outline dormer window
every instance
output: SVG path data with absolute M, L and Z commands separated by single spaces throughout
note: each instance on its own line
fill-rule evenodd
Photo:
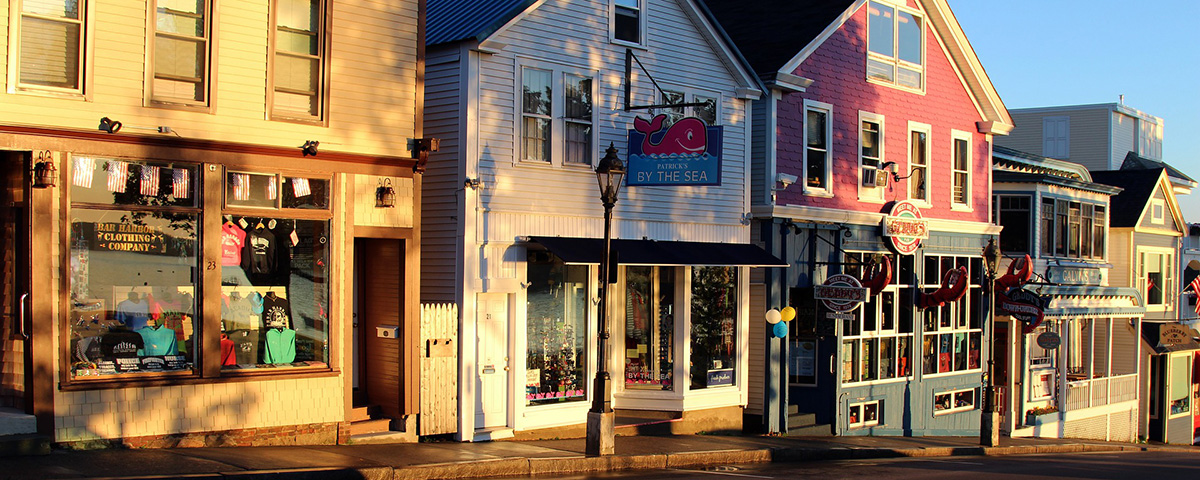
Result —
M 868 37 L 867 76 L 869 80 L 920 90 L 924 89 L 923 74 L 924 47 L 922 17 L 916 12 L 874 1 L 868 3 Z
M 632 44 L 640 46 L 644 44 L 643 35 L 644 27 L 643 0 L 612 0 L 612 39 L 617 42 Z

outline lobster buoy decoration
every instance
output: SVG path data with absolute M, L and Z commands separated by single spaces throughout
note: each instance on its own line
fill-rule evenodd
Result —
M 917 306 L 922 309 L 943 306 L 947 303 L 956 301 L 962 298 L 966 291 L 968 284 L 968 273 L 966 267 L 960 267 L 948 270 L 943 277 L 940 288 L 930 293 L 918 293 Z
M 1030 256 L 1027 253 L 1023 258 L 1019 258 L 1010 263 L 1006 274 L 996 279 L 994 286 L 998 291 L 1005 292 L 1013 288 L 1019 287 L 1030 280 L 1032 273 L 1032 264 Z M 1018 270 L 1014 272 L 1015 267 Z
M 873 296 L 877 295 L 885 288 L 889 285 L 892 278 L 892 264 L 889 257 L 882 255 L 882 262 L 876 262 L 864 268 L 864 278 L 860 280 L 862 286 L 867 288 L 869 295 Z

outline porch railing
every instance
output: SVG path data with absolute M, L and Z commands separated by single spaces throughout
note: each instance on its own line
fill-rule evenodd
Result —
M 1067 388 L 1065 406 L 1067 410 L 1075 410 L 1133 400 L 1137 399 L 1137 374 L 1073 381 L 1068 383 Z

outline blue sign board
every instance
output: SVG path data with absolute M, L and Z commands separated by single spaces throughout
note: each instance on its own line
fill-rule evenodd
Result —
M 734 369 L 718 369 L 707 371 L 706 386 L 714 386 L 733 385 L 734 375 Z
M 707 126 L 702 120 L 692 117 L 683 118 L 666 127 L 667 115 L 659 115 L 648 121 L 639 117 L 634 120 L 634 129 L 629 131 L 629 138 L 627 170 L 627 184 L 633 186 L 713 186 L 721 184 L 721 155 L 723 139 L 723 126 Z

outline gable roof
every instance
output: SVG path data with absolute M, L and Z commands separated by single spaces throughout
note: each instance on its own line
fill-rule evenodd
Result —
M 430 46 L 472 39 L 480 42 L 539 0 L 426 0 L 426 45 Z
M 1138 155 L 1130 150 L 1119 169 L 1122 170 L 1165 169 L 1169 177 L 1175 181 L 1190 184 L 1193 188 L 1197 185 L 1196 181 L 1185 174 L 1181 171 L 1169 165 L 1164 162 L 1152 160 Z
M 1119 228 L 1132 227 L 1137 227 L 1146 208 L 1156 189 L 1160 187 L 1160 181 L 1165 181 L 1165 169 L 1118 170 L 1096 171 L 1091 172 L 1094 181 L 1105 184 L 1120 187 L 1124 190 L 1113 198 L 1111 203 L 1110 226 Z M 1169 203 L 1174 195 L 1168 195 Z M 1165 188 L 1170 193 L 1169 183 Z M 1177 209 L 1171 205 L 1172 210 Z
M 699 0 L 704 2 L 759 77 L 769 82 L 778 76 L 792 74 L 830 35 L 844 24 L 868 0 Z M 923 8 L 927 24 L 937 36 L 950 62 L 960 75 L 964 86 L 973 99 L 986 125 L 980 125 L 980 131 L 1004 135 L 1013 130 L 1013 121 L 945 0 L 916 0 Z

